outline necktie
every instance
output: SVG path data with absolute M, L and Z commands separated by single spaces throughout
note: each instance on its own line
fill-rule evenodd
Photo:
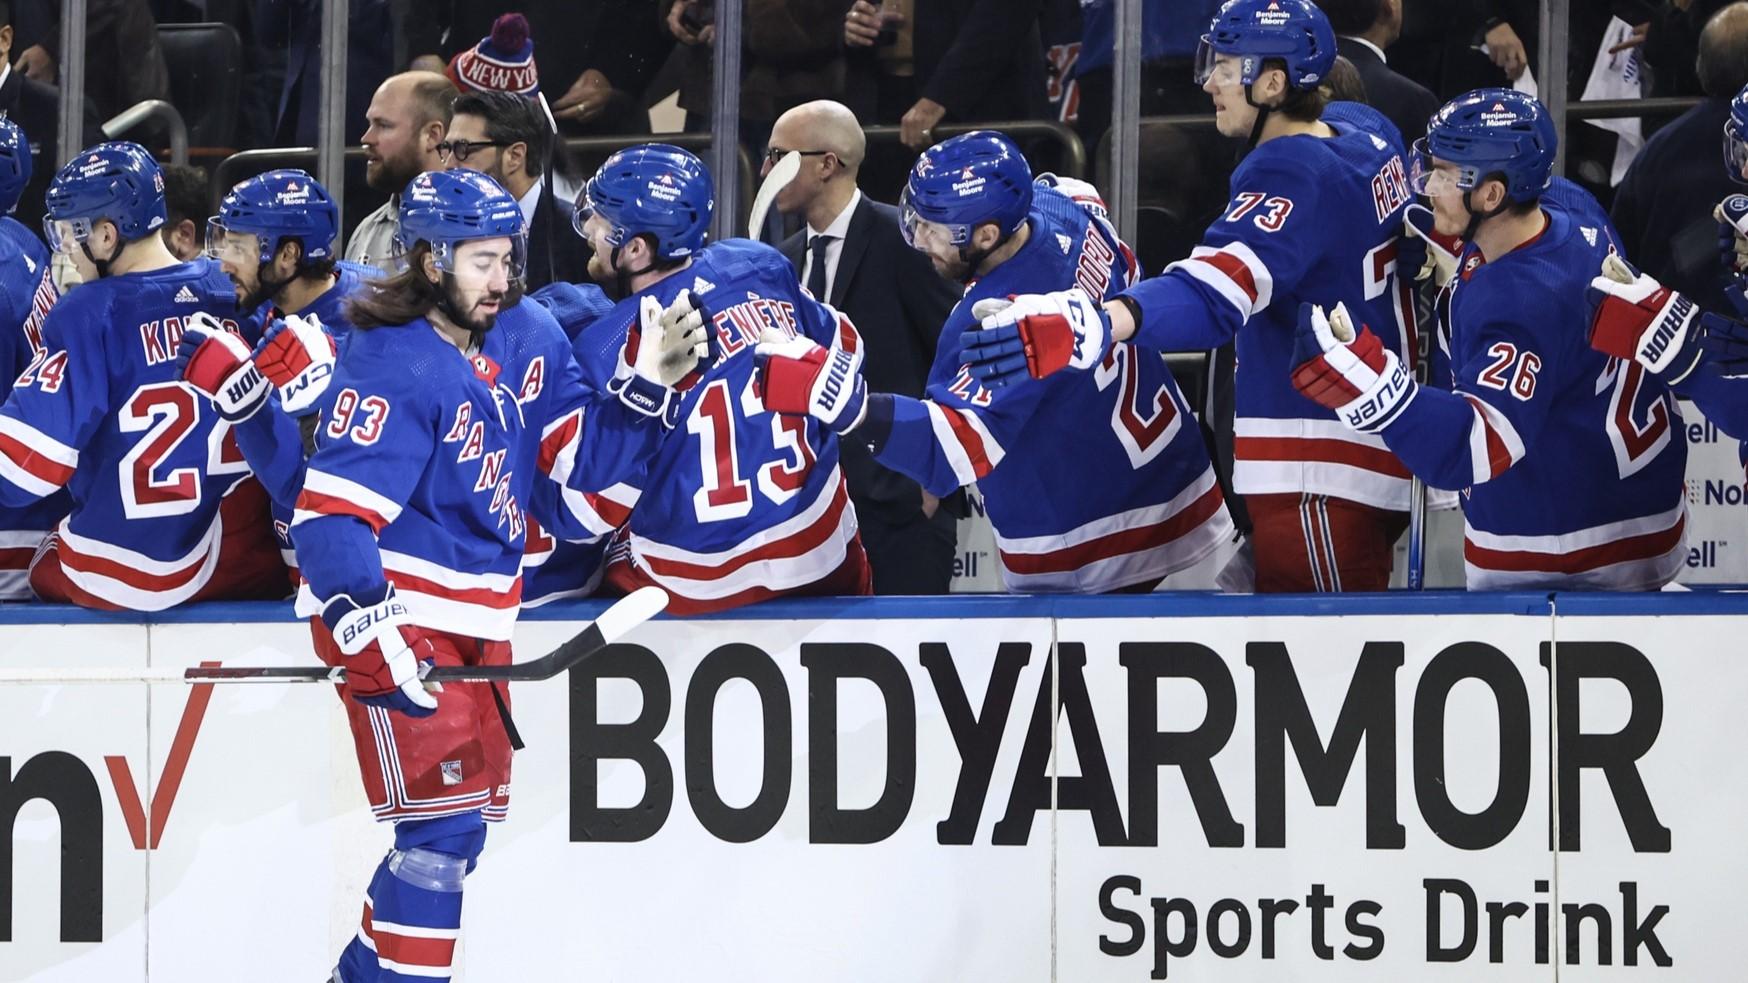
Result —
M 806 286 L 815 299 L 823 303 L 828 301 L 826 294 L 826 249 L 829 243 L 836 241 L 837 236 L 815 235 L 809 239 L 809 247 L 811 261 Z

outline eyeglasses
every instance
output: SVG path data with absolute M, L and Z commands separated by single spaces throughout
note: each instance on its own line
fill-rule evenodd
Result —
M 765 151 L 764 159 L 767 164 L 775 165 L 791 152 L 796 153 L 804 157 L 809 156 L 821 156 L 835 153 L 834 151 L 822 150 L 800 150 L 792 151 L 787 149 L 775 147 L 770 147 Z M 837 161 L 839 166 L 844 166 L 841 159 Z
M 502 141 L 470 141 L 462 139 L 438 142 L 435 147 L 442 161 L 446 162 L 452 155 L 459 162 L 465 163 L 473 153 L 481 149 L 494 147 L 499 148 L 510 146 L 512 142 Z

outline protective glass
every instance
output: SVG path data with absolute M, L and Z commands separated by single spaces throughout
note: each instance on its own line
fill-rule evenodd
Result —
M 57 253 L 71 253 L 75 245 L 84 242 L 88 237 L 92 229 L 92 220 L 88 218 L 64 219 L 57 220 L 51 217 L 45 217 L 43 225 L 45 239 L 51 251 Z
M 1723 134 L 1723 154 L 1729 177 L 1738 183 L 1748 182 L 1748 144 L 1748 135 L 1745 135 L 1732 118 L 1725 123 Z
M 227 262 L 240 267 L 256 265 L 264 261 L 260 237 L 252 233 L 227 230 L 216 216 L 208 219 L 205 246 L 205 252 L 207 256 L 222 263 Z
M 908 186 L 901 192 L 900 205 L 900 220 L 901 232 L 905 241 L 911 248 L 927 251 L 932 248 L 946 246 L 960 246 L 970 241 L 972 227 L 965 224 L 947 224 L 935 222 L 921 217 L 912 206 Z
M 1471 167 L 1461 166 L 1454 168 L 1436 169 L 1425 139 L 1421 138 L 1414 143 L 1411 153 L 1409 180 L 1413 191 L 1430 199 L 1458 193 L 1475 187 L 1475 170 Z
M 1213 48 L 1207 35 L 1203 35 L 1198 45 L 1194 73 L 1194 83 L 1199 86 L 1205 85 L 1211 77 L 1217 87 L 1243 84 L 1243 58 L 1237 55 L 1223 54 Z

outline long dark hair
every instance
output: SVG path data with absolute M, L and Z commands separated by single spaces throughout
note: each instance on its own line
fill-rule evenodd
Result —
M 431 250 L 428 244 L 422 240 L 416 243 L 406 258 L 405 268 L 395 275 L 382 279 L 367 281 L 363 288 L 351 295 L 345 303 L 345 317 L 357 329 L 404 325 L 429 313 L 440 299 L 440 287 L 429 280 L 424 271 L 424 260 Z

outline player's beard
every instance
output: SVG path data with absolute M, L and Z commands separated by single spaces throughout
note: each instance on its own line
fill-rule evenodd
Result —
M 284 284 L 280 283 L 271 283 L 264 274 L 265 265 L 256 273 L 256 281 L 253 286 L 246 285 L 235 275 L 229 277 L 235 286 L 238 297 L 238 311 L 246 315 L 255 311 L 272 298 Z
M 956 256 L 949 258 L 943 258 L 930 253 L 929 258 L 937 273 L 943 278 L 956 283 L 965 283 L 970 277 L 972 270 L 971 264 L 961 256 Z
M 520 301 L 522 294 L 520 285 L 513 285 L 506 291 L 487 291 L 477 294 L 470 303 L 460 292 L 449 277 L 442 289 L 446 300 L 445 311 L 458 325 L 477 337 L 494 329 L 497 315 Z M 482 310 L 482 304 L 495 303 L 494 307 Z

